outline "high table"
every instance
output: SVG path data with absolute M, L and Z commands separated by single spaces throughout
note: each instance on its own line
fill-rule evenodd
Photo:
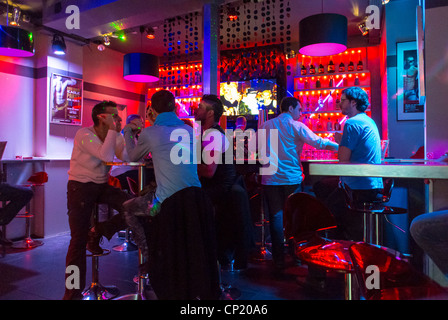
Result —
M 338 163 L 337 161 L 329 162 L 311 162 L 309 165 L 309 174 L 319 176 L 347 176 L 370 177 L 400 178 L 421 179 L 426 179 L 429 181 L 426 194 L 427 212 L 433 212 L 435 199 L 434 184 L 435 180 L 448 180 L 448 164 L 432 160 L 406 159 L 389 159 L 380 164 L 356 164 Z M 424 262 L 425 266 L 425 273 L 434 278 L 432 260 L 431 262 L 427 256 Z

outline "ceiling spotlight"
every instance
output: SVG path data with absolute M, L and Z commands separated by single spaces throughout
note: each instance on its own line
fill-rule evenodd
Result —
M 238 18 L 239 13 L 238 12 L 234 7 L 230 8 L 229 7 L 227 14 L 229 20 L 232 21 L 236 21 Z
M 104 51 L 106 48 L 103 44 L 99 44 L 97 47 L 98 50 L 100 51 Z
M 365 36 L 369 33 L 369 29 L 367 27 L 365 22 L 361 22 L 358 26 L 358 27 L 361 32 L 363 36 Z
M 21 13 L 19 9 L 20 8 L 14 7 L 13 12 L 13 19 L 14 20 L 10 21 L 10 25 L 15 26 L 19 26 L 20 15 Z
M 110 44 L 110 39 L 108 35 L 106 35 L 103 37 L 103 41 L 104 45 L 109 46 Z
M 55 34 L 52 41 L 52 45 L 53 53 L 57 55 L 65 55 L 66 53 L 66 46 L 65 41 L 63 36 L 56 34 Z
M 146 38 L 150 39 L 154 39 L 155 37 L 155 32 L 153 28 L 152 27 L 148 27 L 147 29 L 146 27 Z
M 388 1 L 390 0 L 382 0 L 382 4 L 384 5 L 390 2 Z

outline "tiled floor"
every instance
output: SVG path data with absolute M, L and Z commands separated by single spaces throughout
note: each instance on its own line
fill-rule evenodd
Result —
M 2 259 L 0 256 L 0 300 L 61 300 L 64 290 L 65 256 L 69 240 L 69 234 L 63 234 L 44 239 L 44 245 L 27 251 L 19 251 L 8 248 L 7 253 Z M 251 262 L 248 269 L 242 272 L 236 272 L 222 271 L 222 283 L 229 284 L 241 292 L 240 300 L 295 300 L 328 299 L 337 300 L 342 299 L 342 284 L 337 278 L 332 289 L 324 295 L 304 289 L 296 283 L 296 277 L 306 275 L 307 271 L 306 267 L 290 266 L 280 278 L 272 273 L 269 262 Z M 136 285 L 132 282 L 137 270 L 138 251 L 126 252 L 118 252 L 112 250 L 110 254 L 101 258 L 100 263 L 100 271 L 99 282 L 104 285 L 113 285 L 117 287 L 122 295 L 136 292 Z M 122 243 L 123 239 L 116 236 L 108 243 L 103 243 L 103 247 L 111 249 L 115 245 Z M 90 284 L 90 259 L 88 259 L 88 269 L 87 280 Z

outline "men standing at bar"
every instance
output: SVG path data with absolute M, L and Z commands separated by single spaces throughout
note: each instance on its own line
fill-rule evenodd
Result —
M 109 101 L 104 101 L 94 106 L 92 112 L 93 126 L 82 128 L 76 134 L 68 173 L 69 177 L 67 188 L 67 199 L 68 215 L 71 237 L 66 258 L 66 267 L 78 266 L 80 275 L 80 287 L 71 289 L 66 286 L 63 300 L 77 300 L 82 299 L 82 291 L 85 285 L 86 277 L 86 248 L 94 254 L 100 254 L 104 251 L 99 245 L 100 238 L 104 235 L 110 240 L 115 233 L 126 228 L 125 222 L 122 213 L 122 204 L 131 197 L 124 192 L 108 184 L 109 176 L 109 168 L 103 162 L 112 162 L 115 154 L 121 160 L 127 160 L 123 136 L 120 133 L 122 120 L 118 114 L 116 103 Z M 107 221 L 102 222 L 92 228 L 90 224 L 94 207 L 98 204 L 107 204 L 119 212 Z
M 305 125 L 297 120 L 300 118 L 301 110 L 301 104 L 299 100 L 293 97 L 286 97 L 282 99 L 280 106 L 281 114 L 275 118 L 264 123 L 260 129 L 266 130 L 266 149 L 271 153 L 267 155 L 270 164 L 264 165 L 266 166 L 278 163 L 277 167 L 272 174 L 268 174 L 262 175 L 263 194 L 266 201 L 269 217 L 269 221 L 272 246 L 272 254 L 276 271 L 282 271 L 285 267 L 283 223 L 283 209 L 286 199 L 290 194 L 302 191 L 303 174 L 300 159 L 303 146 L 305 143 L 318 149 L 324 149 L 334 151 L 338 151 L 338 145 L 328 139 L 321 138 L 315 134 Z M 270 136 L 275 129 L 278 134 L 278 141 L 271 142 Z M 277 149 L 270 143 L 278 143 L 278 151 L 276 155 L 273 150 Z
M 153 202 L 140 200 L 146 196 L 135 198 L 125 204 L 126 209 L 130 209 L 141 218 L 143 228 L 135 224 L 131 226 L 132 231 L 136 230 L 140 235 L 136 241 L 139 248 L 146 250 L 148 262 L 146 267 L 151 276 L 151 284 L 158 298 L 164 300 L 216 299 L 220 296 L 219 278 L 217 263 L 213 210 L 212 204 L 201 187 L 197 172 L 197 165 L 193 160 L 193 128 L 179 119 L 175 113 L 175 99 L 172 93 L 166 90 L 160 90 L 151 97 L 151 104 L 148 110 L 148 115 L 153 125 L 142 130 L 136 146 L 129 128 L 124 130 L 127 151 L 132 161 L 137 161 L 151 152 L 154 166 L 154 172 L 157 185 Z M 132 212 L 127 212 L 125 217 L 129 217 Z M 183 158 L 184 153 L 189 157 Z

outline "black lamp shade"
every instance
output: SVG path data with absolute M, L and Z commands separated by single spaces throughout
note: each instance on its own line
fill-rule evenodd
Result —
M 310 56 L 325 56 L 337 54 L 343 52 L 347 49 L 347 18 L 343 15 L 328 13 L 324 13 L 310 16 L 301 20 L 299 24 L 299 53 Z
M 123 69 L 123 75 L 125 80 L 136 82 L 154 82 L 159 80 L 159 58 L 151 54 L 143 53 L 129 53 L 124 56 Z
M 17 27 L 7 26 L 0 26 L 0 55 L 4 56 L 21 57 L 30 57 L 34 55 L 34 41 L 32 32 Z

